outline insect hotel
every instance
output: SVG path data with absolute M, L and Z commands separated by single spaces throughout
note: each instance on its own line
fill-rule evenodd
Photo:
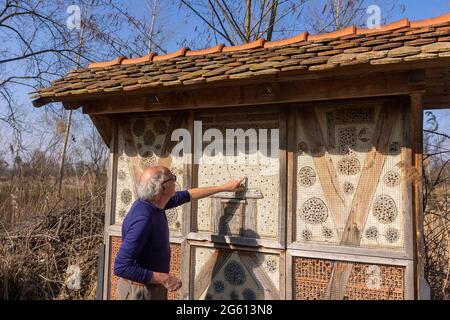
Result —
M 33 103 L 37 107 L 53 102 L 62 102 L 66 109 L 80 109 L 89 115 L 110 150 L 104 237 L 104 267 L 99 274 L 102 285 L 99 289 L 103 299 L 116 299 L 117 278 L 113 274 L 113 261 L 121 242 L 121 224 L 136 196 L 138 178 L 144 167 L 160 164 L 171 168 L 183 189 L 220 184 L 232 178 L 246 177 L 246 191 L 237 193 L 222 193 L 167 211 L 171 243 L 171 272 L 181 278 L 183 285 L 179 291 L 169 293 L 171 299 L 427 299 L 429 292 L 424 276 L 423 215 L 421 174 L 422 170 L 422 135 L 423 109 L 449 107 L 448 83 L 450 79 L 450 15 L 418 21 L 401 20 L 377 29 L 364 29 L 353 26 L 334 32 L 314 35 L 302 33 L 291 38 L 274 41 L 259 40 L 240 46 L 217 46 L 201 50 L 182 49 L 166 55 L 151 54 L 136 58 L 119 57 L 112 61 L 89 64 L 87 68 L 71 71 L 67 75 L 35 93 Z M 277 148 L 262 153 L 262 143 L 237 145 L 238 152 L 231 156 L 222 152 L 203 153 L 217 134 L 225 136 L 228 129 L 256 130 L 259 140 Z M 171 137 L 175 129 L 184 129 L 191 135 L 183 141 L 201 154 L 187 151 L 176 157 L 171 151 L 181 140 Z

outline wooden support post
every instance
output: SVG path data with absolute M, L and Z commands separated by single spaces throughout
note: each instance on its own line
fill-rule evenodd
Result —
M 104 262 L 105 260 L 103 279 L 103 299 L 108 299 L 110 295 L 108 291 L 110 286 L 109 285 L 111 277 L 110 272 L 110 250 L 111 244 L 110 235 L 108 231 L 110 225 L 114 224 L 115 202 L 115 188 L 117 161 L 117 136 L 118 124 L 117 120 L 112 120 L 112 133 L 110 143 L 110 150 L 108 162 L 107 177 L 107 185 L 105 203 L 105 218 L 104 235 L 105 253 Z
M 295 239 L 296 221 L 296 200 L 297 202 L 296 188 L 295 184 L 297 180 L 296 176 L 297 172 L 297 163 L 296 159 L 298 155 L 296 145 L 296 113 L 294 106 L 289 106 L 287 121 L 287 160 L 287 221 L 286 236 L 285 244 L 289 245 L 297 240 Z
M 193 167 L 194 163 L 193 146 L 194 117 L 193 111 L 192 110 L 188 112 L 187 119 L 187 125 L 186 127 L 190 134 L 191 139 L 190 144 L 191 149 L 189 154 L 184 154 L 185 160 L 186 162 L 183 166 L 184 173 L 183 182 L 184 182 L 183 189 L 187 190 L 193 187 L 193 175 L 194 177 Z M 185 204 L 183 208 L 183 220 L 182 235 L 185 236 L 191 231 L 192 223 L 192 203 L 190 202 Z M 190 159 L 186 159 L 187 156 Z
M 415 276 L 416 287 L 415 294 L 415 298 L 420 299 L 430 299 L 429 287 L 424 276 L 425 249 L 424 240 L 424 224 L 423 191 L 422 162 L 423 158 L 422 154 L 423 150 L 423 92 L 415 92 L 410 95 L 411 126 L 412 148 L 412 164 L 416 174 L 412 184 L 413 190 L 413 218 L 415 234 Z

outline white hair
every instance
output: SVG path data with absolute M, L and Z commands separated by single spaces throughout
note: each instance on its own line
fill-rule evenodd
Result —
M 168 178 L 166 174 L 162 171 L 159 171 L 151 176 L 144 184 L 139 184 L 137 190 L 138 197 L 143 200 L 152 201 L 158 196 L 161 190 L 163 182 L 167 180 Z

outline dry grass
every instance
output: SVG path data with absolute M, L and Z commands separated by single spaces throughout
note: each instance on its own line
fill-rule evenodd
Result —
M 441 186 L 428 195 L 427 206 L 425 213 L 424 229 L 425 233 L 426 260 L 425 269 L 426 277 L 430 285 L 433 300 L 450 300 L 450 207 L 447 201 L 450 191 Z
M 54 179 L 48 176 L 31 176 L 27 175 L 0 181 L 0 299 L 96 299 L 98 249 L 103 239 L 105 189 L 105 177 L 97 178 L 92 175 L 86 175 L 80 178 L 74 177 L 65 179 L 61 199 L 57 199 Z M 430 284 L 433 299 L 450 299 L 450 208 L 447 200 L 449 190 L 442 185 L 428 195 L 425 213 L 426 277 Z M 82 274 L 81 290 L 70 290 L 65 286 L 67 266 L 79 264 Z
M 0 183 L 0 284 L 0 299 L 96 299 L 98 247 L 103 241 L 104 202 L 105 188 L 104 179 L 87 175 L 81 178 L 72 178 L 65 181 L 61 199 L 57 198 L 53 179 L 46 177 L 17 177 Z M 67 266 L 73 264 L 78 264 L 82 273 L 81 290 L 70 290 L 65 286 Z

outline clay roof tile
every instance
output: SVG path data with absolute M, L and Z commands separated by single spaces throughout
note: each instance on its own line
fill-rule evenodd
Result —
M 266 40 L 262 38 L 255 41 L 241 45 L 233 46 L 227 46 L 223 47 L 222 52 L 229 52 L 241 50 L 252 49 L 259 48 L 263 47 L 263 45 L 265 41 Z
M 327 33 L 321 34 L 312 35 L 308 35 L 308 41 L 316 41 L 326 39 L 337 38 L 350 35 L 354 35 L 356 32 L 356 27 L 354 26 L 349 26 L 349 27 L 335 31 Z
M 152 60 L 155 55 L 156 57 L 156 53 L 153 53 L 153 52 L 145 56 L 141 57 L 127 59 L 127 58 L 122 60 L 121 64 L 124 65 L 133 64 L 147 62 L 153 61 Z
M 115 59 L 110 61 L 100 62 L 96 62 L 89 64 L 88 68 L 103 68 L 109 66 L 121 64 L 122 60 L 123 60 L 127 58 L 124 56 L 120 56 Z
M 394 30 L 403 28 L 411 26 L 409 21 L 408 18 L 404 18 L 387 25 L 382 26 L 379 28 L 358 28 L 356 33 L 359 35 L 360 34 L 368 34 L 381 32 Z
M 215 46 L 210 48 L 197 50 L 190 50 L 186 52 L 186 56 L 204 55 L 207 54 L 218 53 L 222 52 L 222 50 L 224 46 L 224 44 L 219 44 Z
M 190 49 L 185 47 L 176 51 L 165 55 L 159 56 L 158 55 L 154 56 L 152 61 L 156 61 L 167 60 L 173 58 L 179 57 L 181 56 L 185 56 L 186 52 Z
M 295 43 L 305 41 L 307 40 L 308 34 L 307 32 L 304 32 L 290 38 L 272 41 L 268 41 L 264 42 L 264 48 L 270 48 L 278 46 L 286 45 Z

